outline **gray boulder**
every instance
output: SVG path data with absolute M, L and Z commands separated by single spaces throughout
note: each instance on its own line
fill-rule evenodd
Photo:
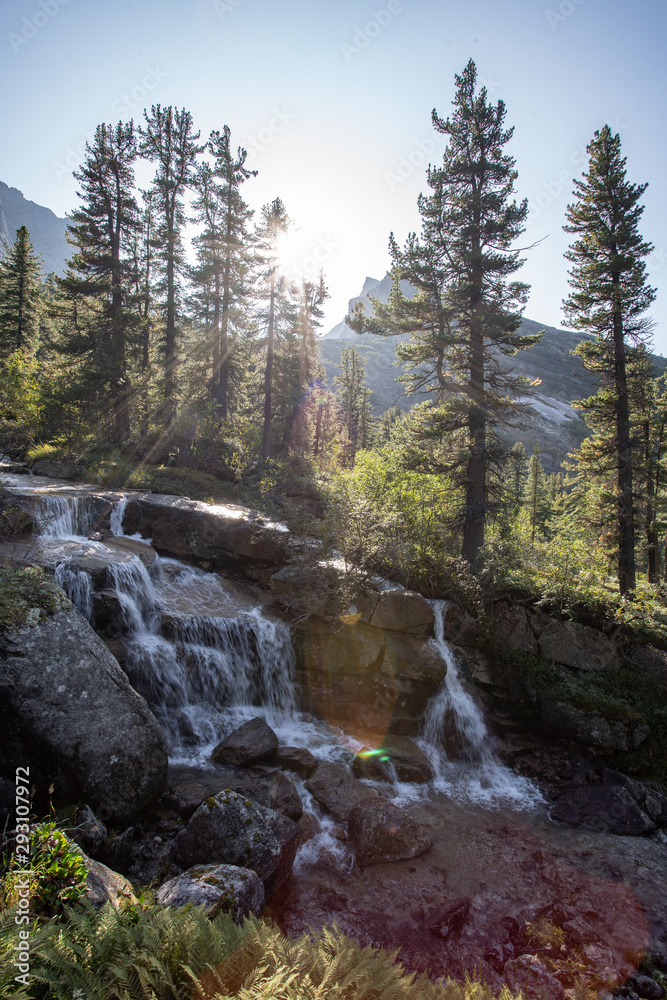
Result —
M 279 743 L 278 738 L 262 717 L 257 717 L 241 725 L 216 746 L 212 752 L 211 758 L 215 763 L 239 766 L 245 766 L 270 757 L 277 750 Z
M 390 734 L 383 741 L 381 749 L 385 752 L 394 768 L 400 781 L 419 783 L 424 783 L 433 779 L 434 775 L 433 769 L 427 756 L 410 737 Z
M 126 878 L 99 862 L 95 861 L 84 854 L 84 859 L 88 872 L 86 883 L 86 897 L 93 906 L 100 907 L 109 902 L 117 909 L 121 904 L 139 903 L 131 884 Z
M 430 604 L 420 594 L 407 590 L 397 589 L 385 591 L 381 593 L 370 618 L 370 624 L 376 628 L 418 635 L 432 635 L 434 620 L 434 611 Z
M 186 868 L 199 864 L 223 863 L 254 870 L 263 882 L 267 897 L 289 878 L 301 834 L 301 828 L 289 818 L 229 789 L 206 798 L 193 815 L 184 831 L 174 841 L 174 858 L 179 865 Z
M 551 818 L 572 826 L 580 826 L 593 831 L 633 836 L 638 836 L 652 832 L 655 828 L 654 824 L 622 784 L 607 786 L 580 786 L 567 789 L 561 793 L 551 811 Z
M 432 840 L 429 834 L 405 812 L 391 803 L 378 799 L 360 804 L 349 814 L 348 833 L 354 848 L 357 863 L 362 866 L 377 863 L 412 858 L 422 853 L 432 846 Z
M 279 746 L 276 752 L 275 758 L 279 765 L 284 768 L 293 771 L 303 777 L 308 777 L 312 775 L 317 768 L 318 762 L 311 752 L 305 748 Z
M 325 762 L 318 767 L 315 773 L 306 783 L 307 790 L 339 820 L 347 821 L 353 809 L 360 805 L 369 801 L 379 800 L 379 794 L 355 778 L 344 768 L 333 763 Z
M 239 794 L 267 807 L 283 814 L 296 821 L 300 819 L 303 812 L 303 807 L 300 795 L 292 779 L 278 770 L 271 775 L 255 776 L 250 775 L 247 780 L 230 780 L 229 784 L 231 789 Z
M 0 719 L 4 736 L 0 750 L 0 769 L 7 773 L 19 759 L 30 767 L 31 778 L 42 791 L 52 782 L 57 795 L 89 803 L 100 819 L 117 823 L 152 805 L 165 790 L 167 782 L 167 749 L 164 735 L 143 698 L 132 688 L 123 670 L 85 619 L 76 610 L 60 611 L 36 625 L 0 635 Z
M 237 923 L 250 914 L 259 914 L 264 903 L 265 897 L 264 886 L 256 873 L 250 869 L 224 865 L 203 865 L 195 866 L 178 876 L 164 883 L 157 892 L 156 899 L 159 904 L 179 908 L 189 904 L 194 906 L 203 905 L 208 909 L 210 917 L 219 912 L 232 912 Z

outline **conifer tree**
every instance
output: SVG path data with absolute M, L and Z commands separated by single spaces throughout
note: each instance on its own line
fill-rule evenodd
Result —
M 224 126 L 222 132 L 215 130 L 211 132 L 206 148 L 213 158 L 213 165 L 203 164 L 195 175 L 195 218 L 204 226 L 194 241 L 198 252 L 198 264 L 192 275 L 199 294 L 199 316 L 206 322 L 212 358 L 211 394 L 222 420 L 227 420 L 234 347 L 241 329 L 247 326 L 251 291 L 250 273 L 253 263 L 253 246 L 248 224 L 253 214 L 241 195 L 241 184 L 258 172 L 245 168 L 246 151 L 239 147 L 235 155 L 231 147 L 229 126 Z
M 280 363 L 292 376 L 283 434 L 282 450 L 286 455 L 289 450 L 294 426 L 301 402 L 312 388 L 318 394 L 318 385 L 324 381 L 325 373 L 319 357 L 319 351 L 317 341 L 317 331 L 320 327 L 323 315 L 323 304 L 330 295 L 323 276 L 321 272 L 317 282 L 304 278 L 292 289 L 295 305 L 294 325 L 290 337 L 286 338 L 281 355 Z
M 27 228 L 23 226 L 16 231 L 16 240 L 11 247 L 5 245 L 5 252 L 0 264 L 0 358 L 5 358 L 14 351 L 22 350 L 29 354 L 35 350 L 38 338 L 41 295 L 43 276 L 41 260 L 33 249 Z
M 339 366 L 340 374 L 334 377 L 334 383 L 338 388 L 338 398 L 346 419 L 348 444 L 346 457 L 348 464 L 353 464 L 357 450 L 366 448 L 370 443 L 371 429 L 373 421 L 370 403 L 371 390 L 366 386 L 365 379 L 366 361 L 355 348 L 342 348 Z
M 388 305 L 375 304 L 375 316 L 367 320 L 360 310 L 350 323 L 357 332 L 367 331 L 389 335 L 410 332 L 410 340 L 397 346 L 397 355 L 409 369 L 404 379 L 413 388 L 432 392 L 436 402 L 418 411 L 425 438 L 450 438 L 451 455 L 442 469 L 452 473 L 464 496 L 462 555 L 475 566 L 484 538 L 485 518 L 495 504 L 491 494 L 495 465 L 504 458 L 495 429 L 510 422 L 522 408 L 516 399 L 531 383 L 498 361 L 534 344 L 540 335 L 522 336 L 518 332 L 528 287 L 510 279 L 523 263 L 513 245 L 524 229 L 528 203 L 511 200 L 517 175 L 512 157 L 503 150 L 514 132 L 505 128 L 506 105 L 489 103 L 486 87 L 477 92 L 477 69 L 472 59 L 457 78 L 453 115 L 443 120 L 434 109 L 432 117 L 434 128 L 449 139 L 441 167 L 428 169 L 427 181 L 432 193 L 418 200 L 422 223 L 421 237 L 411 233 L 402 251 L 391 236 L 394 284 Z M 406 281 L 417 291 L 413 299 L 405 298 L 400 282 Z
M 511 504 L 516 510 L 520 507 L 522 502 L 526 478 L 526 451 L 524 443 L 518 440 L 513 446 L 508 456 L 507 475 L 507 491 L 509 495 Z
M 144 111 L 146 125 L 141 131 L 141 153 L 157 167 L 153 185 L 156 211 L 155 262 L 161 271 L 165 322 L 164 332 L 165 418 L 168 425 L 174 419 L 176 404 L 177 348 L 179 319 L 181 306 L 179 280 L 185 265 L 182 235 L 185 220 L 183 201 L 185 190 L 191 185 L 197 155 L 202 151 L 197 144 L 200 133 L 194 131 L 192 115 L 184 109 L 179 110 L 170 106 L 165 108 L 158 104 L 152 106 L 150 114 Z
M 69 296 L 87 299 L 96 314 L 95 321 L 87 327 L 92 338 L 89 358 L 91 378 L 97 383 L 97 388 L 108 387 L 114 414 L 113 439 L 118 442 L 126 440 L 130 433 L 129 401 L 131 392 L 128 369 L 128 345 L 137 316 L 133 306 L 132 287 L 135 282 L 132 254 L 132 239 L 138 223 L 138 210 L 134 194 L 134 164 L 137 154 L 135 129 L 131 123 L 112 126 L 103 123 L 97 127 L 92 143 L 87 144 L 84 164 L 74 174 L 80 185 L 81 205 L 71 213 L 68 239 L 74 250 L 63 285 Z M 78 327 L 72 333 L 69 351 L 78 354 L 81 331 Z
M 543 467 L 541 462 L 539 444 L 536 444 L 528 464 L 528 472 L 524 489 L 524 505 L 528 515 L 531 532 L 531 546 L 534 545 L 535 536 L 538 529 L 543 532 L 549 513 L 549 505 L 547 483 Z
M 260 279 L 263 290 L 260 294 L 263 301 L 260 311 L 260 321 L 266 330 L 266 349 L 264 369 L 262 459 L 269 459 L 271 447 L 272 400 L 274 377 L 274 365 L 277 328 L 281 320 L 285 318 L 285 299 L 288 292 L 284 278 L 278 274 L 278 243 L 280 236 L 287 232 L 292 221 L 289 216 L 281 199 L 276 198 L 269 204 L 263 206 L 261 212 L 261 220 L 255 235 L 261 272 Z
M 647 283 L 645 259 L 653 248 L 640 237 L 638 226 L 644 208 L 638 203 L 648 185 L 630 183 L 626 176 L 626 161 L 621 154 L 620 138 L 606 125 L 588 145 L 589 167 L 582 180 L 575 180 L 576 202 L 568 206 L 566 231 L 577 236 L 565 257 L 573 264 L 570 273 L 571 292 L 564 304 L 566 317 L 573 326 L 594 335 L 594 342 L 585 342 L 577 349 L 585 367 L 600 377 L 597 408 L 606 410 L 614 424 L 613 450 L 616 473 L 616 535 L 618 548 L 617 569 L 619 592 L 626 594 L 635 588 L 635 515 L 633 493 L 633 460 L 628 373 L 628 349 L 644 340 L 648 331 L 645 313 L 656 294 Z

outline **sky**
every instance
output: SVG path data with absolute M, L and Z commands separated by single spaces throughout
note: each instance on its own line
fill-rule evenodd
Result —
M 248 150 L 248 165 L 259 172 L 243 186 L 247 202 L 256 209 L 280 196 L 295 224 L 285 250 L 292 272 L 315 276 L 322 267 L 330 291 L 323 332 L 339 321 L 369 275 L 380 279 L 389 267 L 388 236 L 393 231 L 400 244 L 420 223 L 416 198 L 426 189 L 426 166 L 441 163 L 443 143 L 430 124 L 434 106 L 443 118 L 450 114 L 455 78 L 472 56 L 492 101 L 504 100 L 514 135 L 508 147 L 518 166 L 517 197 L 529 199 L 529 220 L 519 245 L 532 245 L 519 276 L 532 286 L 525 316 L 553 326 L 563 326 L 562 301 L 567 294 L 567 262 L 562 258 L 570 238 L 562 229 L 573 183 L 586 167 L 586 144 L 605 123 L 620 135 L 630 181 L 648 184 L 640 231 L 655 247 L 647 266 L 658 297 L 652 309 L 655 351 L 667 355 L 667 203 L 662 186 L 667 150 L 665 122 L 667 5 L 661 0 L 317 0 L 5 0 L 0 6 L 1 180 L 63 217 L 78 204 L 72 169 L 81 163 L 85 142 L 98 123 L 143 118 L 143 108 L 155 103 L 188 108 L 203 136 L 228 124 L 234 143 Z M 138 180 L 146 186 L 152 170 L 145 166 Z

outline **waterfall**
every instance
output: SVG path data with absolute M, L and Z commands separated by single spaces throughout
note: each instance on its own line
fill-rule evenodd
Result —
M 86 536 L 91 528 L 93 516 L 90 505 L 86 502 L 86 498 L 62 496 L 50 494 L 41 494 L 40 499 L 40 507 L 36 518 L 40 536 L 47 538 L 70 539 L 79 539 Z
M 71 568 L 67 559 L 56 566 L 54 574 L 55 581 L 65 592 L 76 608 L 89 622 L 92 618 L 92 601 L 93 589 L 91 575 L 84 570 L 75 569 Z
M 114 506 L 110 516 L 110 527 L 111 533 L 115 536 L 123 536 L 124 534 L 122 524 L 128 499 L 125 495 Z
M 447 666 L 447 672 L 440 689 L 428 704 L 425 713 L 420 744 L 429 757 L 435 773 L 434 788 L 453 797 L 492 807 L 506 802 L 518 808 L 532 808 L 543 801 L 541 793 L 527 778 L 516 775 L 500 762 L 495 752 L 482 710 L 460 676 L 457 660 L 445 636 L 446 602 L 433 600 L 431 604 L 435 613 L 434 643 Z M 448 756 L 447 745 L 453 757 Z

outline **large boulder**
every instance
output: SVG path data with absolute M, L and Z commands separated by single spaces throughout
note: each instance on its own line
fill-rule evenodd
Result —
M 530 610 L 529 615 L 530 626 L 537 638 L 538 654 L 549 663 L 559 663 L 572 669 L 583 671 L 610 670 L 620 667 L 621 660 L 617 647 L 613 640 L 598 629 L 573 622 L 554 619 L 537 610 Z
M 434 610 L 424 597 L 412 591 L 400 589 L 382 591 L 370 618 L 370 624 L 375 627 L 386 630 L 418 635 L 429 635 L 433 633 L 434 617 Z
M 285 769 L 293 771 L 303 777 L 308 777 L 312 775 L 318 766 L 318 762 L 311 752 L 305 748 L 283 746 L 279 746 L 275 756 L 277 763 Z
M 222 865 L 203 865 L 195 866 L 178 876 L 164 883 L 157 892 L 156 899 L 160 905 L 176 907 L 204 905 L 211 916 L 219 912 L 231 912 L 237 922 L 251 914 L 259 914 L 264 903 L 265 897 L 264 887 L 258 875 L 250 869 L 224 864 Z
M 551 810 L 551 818 L 572 826 L 579 826 L 593 831 L 635 836 L 651 833 L 655 828 L 654 823 L 643 811 L 627 789 L 620 784 L 607 786 L 578 786 L 563 790 Z
M 130 883 L 125 877 L 102 864 L 90 858 L 84 854 L 84 860 L 88 871 L 85 894 L 88 901 L 95 907 L 100 907 L 109 902 L 116 908 L 122 905 L 135 904 L 139 902 Z
M 185 830 L 180 833 L 174 842 L 174 858 L 180 866 L 187 868 L 200 864 L 220 863 L 253 869 L 263 882 L 267 897 L 289 878 L 301 834 L 299 825 L 283 815 L 229 789 L 225 789 L 214 796 L 207 797 L 192 816 Z
M 292 779 L 279 770 L 271 774 L 259 775 L 250 774 L 241 776 L 238 780 L 229 779 L 228 783 L 231 789 L 241 795 L 251 799 L 260 804 L 283 814 L 296 821 L 300 819 L 303 812 L 303 804 L 298 791 Z
M 263 718 L 257 717 L 244 723 L 230 734 L 215 747 L 211 754 L 211 758 L 215 763 L 239 766 L 246 766 L 270 757 L 277 749 L 279 745 L 279 739 Z
M 545 695 L 539 695 L 537 699 L 541 721 L 547 731 L 557 737 L 575 741 L 584 746 L 598 748 L 608 753 L 623 752 L 639 747 L 651 732 L 648 726 L 641 718 L 610 719 L 600 714 L 584 710 L 563 702 L 558 702 Z
M 143 698 L 132 688 L 123 670 L 85 619 L 73 609 L 62 610 L 38 624 L 0 635 L 0 719 L 4 736 L 0 750 L 0 770 L 12 774 L 18 759 L 30 767 L 30 773 L 42 794 L 52 782 L 57 796 L 89 803 L 101 820 L 117 823 L 151 806 L 165 790 L 167 782 L 167 749 L 164 735 Z
M 329 762 L 325 762 L 318 767 L 315 773 L 306 783 L 307 790 L 330 812 L 339 820 L 347 821 L 353 809 L 366 802 L 380 800 L 377 792 L 365 785 L 354 777 L 342 766 Z
M 286 564 L 290 557 L 289 534 L 282 526 L 265 523 L 249 509 L 236 505 L 210 505 L 185 498 L 152 494 L 132 495 L 126 506 L 123 523 L 126 534 L 139 533 L 152 539 L 152 544 L 158 552 L 197 563 L 205 569 L 232 569 L 241 571 L 247 576 L 266 582 L 276 569 Z
M 399 780 L 404 782 L 423 783 L 433 780 L 434 774 L 430 761 L 422 749 L 410 738 L 406 736 L 389 734 L 383 742 L 381 749 L 388 756 L 391 763 L 394 767 Z
M 377 800 L 363 802 L 354 808 L 349 815 L 348 830 L 350 839 L 353 845 L 357 862 L 361 866 L 378 863 L 412 858 L 422 853 L 432 846 L 432 840 L 429 834 L 408 814 L 393 804 L 378 798 Z

